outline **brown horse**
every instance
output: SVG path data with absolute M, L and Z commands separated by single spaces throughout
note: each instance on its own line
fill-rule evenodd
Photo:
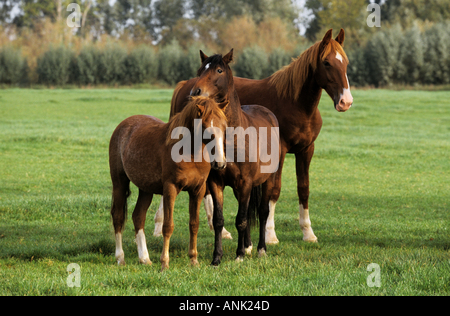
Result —
M 299 223 L 303 233 L 303 240 L 316 243 L 317 238 L 313 232 L 309 215 L 309 167 L 314 151 L 314 142 L 318 136 L 322 125 L 322 120 L 318 107 L 323 88 L 334 102 L 335 109 L 340 112 L 345 112 L 351 107 L 353 100 L 350 90 L 350 86 L 346 75 L 348 59 L 343 49 L 344 31 L 341 29 L 337 37 L 332 40 L 332 30 L 327 31 L 322 40 L 313 45 L 292 61 L 290 65 L 286 66 L 269 77 L 261 80 L 254 80 L 235 77 L 234 82 L 241 104 L 259 104 L 271 110 L 277 118 L 280 126 L 281 148 L 280 166 L 277 175 L 277 187 L 281 186 L 281 173 L 286 153 L 294 153 L 296 160 L 297 189 L 299 200 Z M 196 83 L 198 78 L 194 78 L 187 81 L 180 82 L 175 90 L 172 100 L 171 113 L 177 113 L 185 106 L 187 97 Z M 275 196 L 270 202 L 270 211 L 266 229 L 266 243 L 278 243 L 274 228 L 274 218 L 275 204 L 279 196 Z
M 115 130 L 111 138 L 109 150 L 110 171 L 113 187 L 111 215 L 115 232 L 116 246 L 116 258 L 119 265 L 125 265 L 124 254 L 122 247 L 122 235 L 127 209 L 127 199 L 130 193 L 129 184 L 131 180 L 139 189 L 139 196 L 132 217 L 134 222 L 139 261 L 144 264 L 151 264 L 148 253 L 144 231 L 144 227 L 147 210 L 151 203 L 153 194 L 163 194 L 164 198 L 163 249 L 161 257 L 162 269 L 169 268 L 169 240 L 174 229 L 173 216 L 174 201 L 180 191 L 189 191 L 189 225 L 190 231 L 189 256 L 192 264 L 197 264 L 197 234 L 199 225 L 198 214 L 201 201 L 204 196 L 206 187 L 206 181 L 211 168 L 221 169 L 225 168 L 224 138 L 218 135 L 225 135 L 227 124 L 223 110 L 213 100 L 203 97 L 194 97 L 180 113 L 171 118 L 169 122 L 165 123 L 155 117 L 140 115 L 130 117 L 121 122 Z M 204 135 L 213 126 L 222 132 L 216 134 L 213 143 L 216 150 L 214 157 L 220 157 L 209 163 L 210 157 L 204 157 L 205 140 L 202 136 L 199 146 L 193 145 L 190 139 L 184 139 L 199 131 Z M 176 146 L 177 140 L 172 138 L 177 136 L 184 131 L 182 141 L 191 145 L 189 149 L 184 146 L 182 156 Z M 201 129 L 199 122 L 195 124 L 195 119 L 201 120 Z
M 259 212 L 260 227 L 260 237 L 257 250 L 260 255 L 266 254 L 265 226 L 269 210 L 269 200 L 273 199 L 279 190 L 275 185 L 275 174 L 278 169 L 280 150 L 278 122 L 274 114 L 266 108 L 258 105 L 248 105 L 242 106 L 235 90 L 232 72 L 228 64 L 232 61 L 233 49 L 227 55 L 216 55 L 209 57 L 201 53 L 202 65 L 198 71 L 198 78 L 191 92 L 192 96 L 200 95 L 212 98 L 219 102 L 227 102 L 228 106 L 225 110 L 228 125 L 226 142 L 227 160 L 227 168 L 223 170 L 212 170 L 207 181 L 214 205 L 213 223 L 215 232 L 215 246 L 212 265 L 219 265 L 223 254 L 222 245 L 222 232 L 224 224 L 223 211 L 223 192 L 226 185 L 232 187 L 239 204 L 236 220 L 236 227 L 238 231 L 238 245 L 236 253 L 237 260 L 242 260 L 245 253 L 251 251 L 250 230 L 250 222 L 254 223 L 256 218 L 255 210 Z M 250 197 L 261 184 L 262 186 L 260 210 L 257 205 L 250 205 Z M 266 155 L 270 152 L 270 158 Z

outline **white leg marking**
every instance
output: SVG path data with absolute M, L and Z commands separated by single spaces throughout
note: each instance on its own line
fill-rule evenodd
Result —
M 153 235 L 156 237 L 161 237 L 162 235 L 162 229 L 164 218 L 163 200 L 163 196 L 161 196 L 161 199 L 159 207 L 155 215 L 154 220 L 155 224 L 154 233 Z
M 115 257 L 117 261 L 118 265 L 125 265 L 124 254 L 124 252 L 122 246 L 122 233 L 117 233 L 115 234 L 116 248 L 115 253 Z
M 276 235 L 275 230 L 275 226 L 274 219 L 275 211 L 276 201 L 269 201 L 269 215 L 267 220 L 265 232 L 265 236 L 266 244 L 275 244 L 279 243 L 279 241 Z
M 247 248 L 245 248 L 245 252 L 247 255 L 251 255 L 253 247 L 253 244 L 252 244 Z
M 143 264 L 151 264 L 149 257 L 146 241 L 145 235 L 143 229 L 140 229 L 136 235 L 136 240 L 138 251 L 139 258 L 139 262 Z
M 214 212 L 213 200 L 211 194 L 209 194 L 203 199 L 205 211 L 207 216 L 208 224 L 210 228 L 211 231 L 214 231 L 213 220 L 213 210 Z M 222 233 L 222 239 L 232 239 L 232 237 L 231 233 L 226 230 L 224 226 L 223 228 Z
M 302 204 L 300 204 L 299 207 L 299 223 L 301 228 L 303 232 L 303 240 L 309 242 L 317 242 L 317 237 L 315 236 L 311 227 L 311 223 L 309 215 L 309 209 L 304 209 Z
M 204 208 L 207 216 L 209 226 L 211 231 L 214 231 L 213 220 L 213 209 L 214 211 L 213 200 L 211 194 L 209 194 L 205 196 L 203 200 L 204 204 Z

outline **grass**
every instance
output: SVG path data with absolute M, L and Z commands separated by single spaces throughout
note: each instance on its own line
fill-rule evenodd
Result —
M 202 209 L 199 237 L 199 267 L 189 267 L 187 194 L 183 193 L 176 199 L 175 228 L 170 247 L 171 269 L 161 274 L 159 260 L 163 239 L 153 237 L 153 215 L 160 201 L 156 196 L 148 213 L 146 225 L 147 240 L 152 266 L 139 266 L 130 213 L 124 235 L 124 250 L 128 266 L 119 268 L 115 263 L 113 231 L 109 213 L 111 192 L 108 162 L 108 142 L 113 130 L 122 119 L 134 114 L 150 114 L 167 121 L 172 90 L 92 89 L 59 90 L 55 89 L 31 90 L 7 89 L 0 92 L 0 295 L 341 295 L 450 295 L 450 224 L 449 186 L 450 118 L 449 91 L 417 91 L 357 90 L 353 92 L 355 103 L 348 113 L 337 113 L 325 93 L 319 106 L 324 122 L 310 170 L 310 211 L 313 229 L 320 242 L 316 244 L 304 243 L 299 229 L 294 157 L 288 154 L 284 167 L 282 192 L 277 208 L 275 220 L 280 245 L 268 246 L 268 257 L 257 258 L 256 250 L 241 263 L 234 262 L 236 240 L 224 240 L 224 257 L 219 268 L 212 268 L 213 235 L 207 226 L 205 213 Z M 235 238 L 234 218 L 237 206 L 231 190 L 225 192 L 225 225 Z M 75 262 L 81 266 L 81 288 L 67 287 L 67 265 Z M 369 287 L 366 281 L 371 272 L 366 269 L 371 262 L 380 265 L 381 287 Z M 137 189 L 133 186 L 129 206 L 133 210 L 137 195 Z M 257 241 L 256 229 L 252 236 Z

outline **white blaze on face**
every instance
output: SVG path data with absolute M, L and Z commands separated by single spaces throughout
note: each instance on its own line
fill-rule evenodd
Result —
M 338 59 L 342 64 L 343 60 L 342 55 L 338 52 L 336 52 L 336 59 Z
M 340 97 L 346 103 L 353 103 L 353 99 L 352 95 L 350 91 L 350 85 L 348 80 L 347 73 L 345 76 L 346 78 L 347 88 L 343 88 L 343 91 Z M 351 105 L 350 106 L 351 108 Z
M 205 70 L 208 70 L 210 66 L 210 63 L 209 63 L 205 66 Z

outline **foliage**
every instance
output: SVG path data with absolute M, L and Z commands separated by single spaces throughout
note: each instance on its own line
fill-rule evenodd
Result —
M 115 44 L 108 44 L 101 52 L 99 56 L 99 60 L 98 64 L 99 70 L 99 82 L 107 84 L 117 84 L 124 80 L 125 76 L 125 67 L 124 62 L 127 56 L 127 52 L 126 49 L 114 43 Z
M 179 81 L 183 79 L 183 74 L 182 70 L 180 66 L 183 56 L 183 52 L 176 39 L 169 44 L 164 47 L 160 50 L 158 58 L 159 64 L 159 78 L 164 81 L 171 85 L 175 84 Z
M 85 46 L 76 57 L 72 66 L 72 76 L 71 81 L 78 84 L 82 85 L 86 85 L 99 83 L 99 73 L 100 53 L 99 49 L 93 46 Z
M 124 81 L 128 83 L 144 83 L 149 82 L 153 80 L 157 77 L 158 69 L 158 63 L 157 56 L 153 49 L 146 45 L 142 45 L 137 48 L 131 51 L 125 59 L 124 62 L 125 73 L 125 77 Z
M 7 46 L 0 49 L 0 83 L 16 85 L 20 83 L 24 83 L 27 81 L 28 65 L 27 61 L 22 55 L 20 50 L 17 50 L 9 46 Z
M 236 76 L 254 79 L 261 79 L 265 77 L 268 57 L 264 50 L 257 46 L 253 46 L 251 47 L 247 47 L 243 50 L 234 66 Z
M 43 84 L 50 85 L 63 85 L 68 83 L 70 75 L 70 67 L 73 61 L 74 55 L 73 51 L 69 48 L 62 46 L 55 47 L 51 46 L 43 55 L 38 58 L 36 71 L 38 75 L 38 82 Z

